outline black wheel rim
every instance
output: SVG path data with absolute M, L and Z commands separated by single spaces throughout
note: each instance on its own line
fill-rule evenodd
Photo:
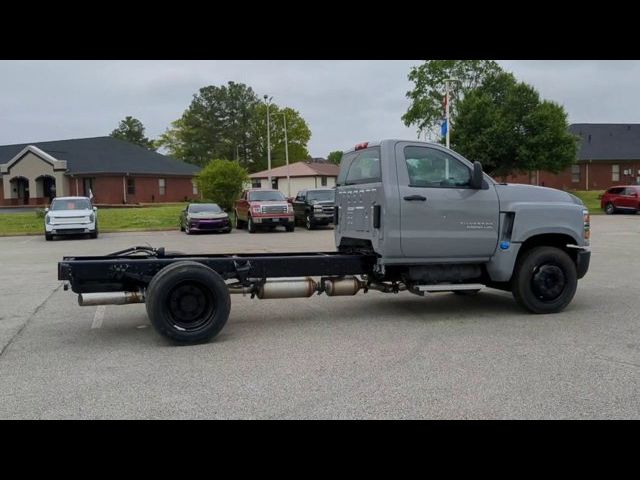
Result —
M 613 206 L 610 204 L 609 203 L 606 207 L 606 211 L 609 213 L 611 213 L 613 210 Z
M 310 217 L 307 216 L 306 219 L 306 223 L 307 229 L 311 229 L 311 222 Z
M 182 331 L 194 332 L 205 328 L 212 322 L 215 315 L 216 307 L 214 296 L 212 291 L 200 282 L 194 281 L 185 281 L 178 284 L 170 290 L 167 296 L 167 308 L 169 315 L 174 327 Z
M 562 294 L 566 287 L 566 277 L 563 269 L 555 263 L 547 263 L 537 267 L 534 271 L 531 280 L 531 287 L 534 294 L 539 300 L 546 302 L 551 302 L 557 300 Z

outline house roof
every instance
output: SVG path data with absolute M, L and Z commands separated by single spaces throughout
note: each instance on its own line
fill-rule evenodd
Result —
M 289 176 L 294 177 L 319 176 L 333 176 L 337 177 L 339 173 L 339 166 L 331 163 L 311 162 L 299 161 L 288 165 Z M 276 167 L 271 169 L 271 177 L 287 177 L 287 166 Z M 269 178 L 269 173 L 268 169 L 263 171 L 254 173 L 250 175 L 250 178 Z
M 581 141 L 578 154 L 578 160 L 640 160 L 640 124 L 599 124 L 580 123 L 573 124 L 568 128 L 571 132 L 581 137 Z
M 65 160 L 67 164 L 67 173 L 74 174 L 121 173 L 171 175 L 193 175 L 201 169 L 197 166 L 189 164 L 125 141 L 107 136 L 99 137 L 28 143 L 0 146 L 0 164 L 7 163 L 28 146 L 34 146 L 58 160 Z

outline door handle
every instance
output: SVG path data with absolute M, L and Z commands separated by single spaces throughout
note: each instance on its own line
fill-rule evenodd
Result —
M 404 200 L 409 201 L 425 201 L 427 200 L 426 197 L 425 197 L 421 195 L 411 195 L 409 196 L 403 196 Z

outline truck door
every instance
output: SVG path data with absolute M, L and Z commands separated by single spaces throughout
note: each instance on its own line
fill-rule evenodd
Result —
M 305 218 L 305 211 L 306 191 L 299 191 L 293 203 L 295 217 L 297 221 Z
M 482 190 L 473 189 L 469 186 L 472 170 L 469 164 L 442 147 L 400 142 L 396 146 L 396 163 L 399 185 L 401 252 L 405 258 L 425 258 L 439 260 L 454 258 L 485 259 L 493 255 L 497 246 L 499 223 L 499 202 L 493 183 L 485 181 Z

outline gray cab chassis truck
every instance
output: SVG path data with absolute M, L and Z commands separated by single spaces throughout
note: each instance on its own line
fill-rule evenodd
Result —
M 66 257 L 58 264 L 58 278 L 77 294 L 80 306 L 144 303 L 151 322 L 159 333 L 178 343 L 198 343 L 211 339 L 223 328 L 229 316 L 231 293 L 266 299 L 305 297 L 323 293 L 329 296 L 348 296 L 371 290 L 395 294 L 405 290 L 418 296 L 442 291 L 470 296 L 485 287 L 509 291 L 524 309 L 539 314 L 560 312 L 570 303 L 576 291 L 578 280 L 586 274 L 589 264 L 589 213 L 579 198 L 559 190 L 526 185 L 498 183 L 483 172 L 480 162 L 472 162 L 440 145 L 416 141 L 386 140 L 376 143 L 363 143 L 344 153 L 336 188 L 335 241 L 337 251 L 312 253 L 215 254 L 185 254 L 168 252 L 164 248 L 134 247 L 104 256 Z

